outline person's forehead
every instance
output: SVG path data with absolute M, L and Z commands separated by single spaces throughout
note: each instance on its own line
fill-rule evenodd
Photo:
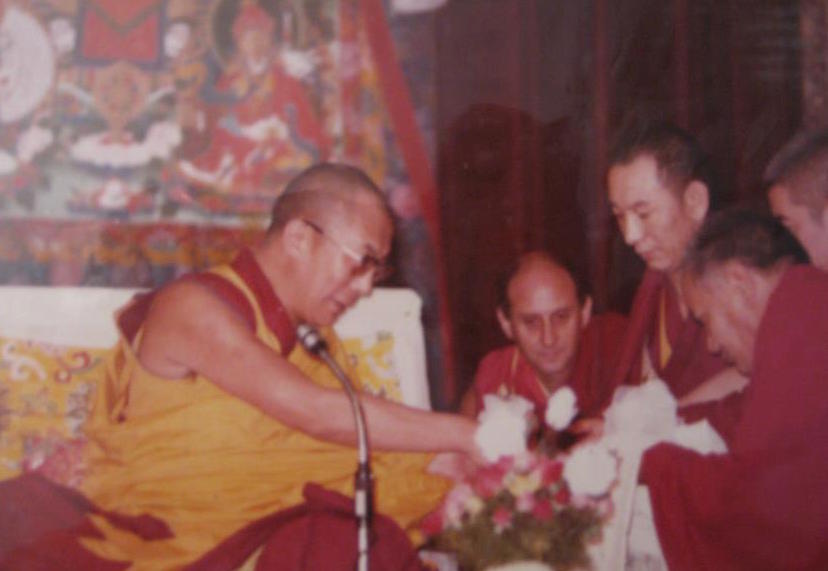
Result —
M 385 256 L 389 252 L 393 233 L 393 224 L 386 210 L 376 201 L 357 200 L 346 204 L 342 204 L 330 211 L 327 217 L 329 226 L 334 233 L 351 247 L 376 256 Z
M 656 160 L 651 154 L 640 154 L 628 162 L 615 164 L 611 167 L 608 177 L 608 185 L 611 198 L 616 205 L 629 206 L 636 202 L 643 201 L 651 201 L 675 200 L 675 194 L 661 173 Z
M 682 279 L 682 288 L 689 306 L 694 313 L 707 311 L 718 306 L 726 297 L 724 288 L 729 284 L 729 279 L 721 266 L 715 264 L 707 267 L 700 276 L 690 272 L 684 272 Z
M 575 284 L 568 272 L 562 268 L 545 264 L 533 264 L 529 267 L 521 269 L 509 283 L 508 294 L 510 305 L 515 312 L 538 312 L 553 311 L 577 305 L 578 301 Z

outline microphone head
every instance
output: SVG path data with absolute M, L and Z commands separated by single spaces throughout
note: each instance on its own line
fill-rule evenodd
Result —
M 305 324 L 298 325 L 296 330 L 298 339 L 301 344 L 306 350 L 315 355 L 318 355 L 326 349 L 326 343 L 316 329 L 309 325 Z

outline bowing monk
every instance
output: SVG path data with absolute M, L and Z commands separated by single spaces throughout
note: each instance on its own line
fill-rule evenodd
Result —
M 626 320 L 618 314 L 592 315 L 592 300 L 583 286 L 576 282 L 575 273 L 544 251 L 533 251 L 520 256 L 499 281 L 496 315 L 503 333 L 513 343 L 489 353 L 481 360 L 473 384 L 461 400 L 461 412 L 475 417 L 483 407 L 483 396 L 487 394 L 507 395 L 516 394 L 532 402 L 538 419 L 542 424 L 549 396 L 563 386 L 570 386 L 575 392 L 579 411 L 586 415 L 598 414 L 608 402 L 615 387 L 610 382 L 609 375 L 615 352 L 624 332 Z
M 804 247 L 814 265 L 828 272 L 828 132 L 820 132 L 800 135 L 783 147 L 769 165 L 766 174 L 769 184 L 768 197 L 772 211 L 788 229 L 792 232 Z
M 705 456 L 671 444 L 661 444 L 649 450 L 643 458 L 640 478 L 649 487 L 658 535 L 671 570 L 828 570 L 828 500 L 828 383 L 828 274 L 798 262 L 807 259 L 794 237 L 772 218 L 749 212 L 733 211 L 714 216 L 700 231 L 696 245 L 690 250 L 683 285 L 688 307 L 703 325 L 710 350 L 718 352 L 751 379 L 744 392 L 744 405 L 726 454 Z
M 302 500 L 302 485 L 310 481 L 349 495 L 353 490 L 355 428 L 349 400 L 324 365 L 296 343 L 295 328 L 300 323 L 320 327 L 337 361 L 347 368 L 347 358 L 330 325 L 385 276 L 394 225 L 383 195 L 364 173 L 350 166 L 322 163 L 303 172 L 290 183 L 273 207 L 272 222 L 261 243 L 240 253 L 232 263 L 175 281 L 125 307 L 117 317 L 121 338 L 102 381 L 88 432 L 93 450 L 81 491 L 96 505 L 79 504 L 94 517 L 77 525 L 84 530 L 83 547 L 66 538 L 64 556 L 85 562 L 74 568 L 97 569 L 123 562 L 131 569 L 176 569 L 195 559 L 245 525 Z M 475 422 L 458 415 L 421 411 L 363 394 L 368 433 L 375 449 L 418 452 L 455 451 L 476 457 Z M 377 453 L 373 463 L 379 512 L 391 515 L 403 526 L 424 515 L 447 489 L 447 481 L 423 473 L 430 454 Z M 0 540 L 0 565 L 3 569 L 4 544 Z M 14 545 L 4 551 L 14 557 Z
M 646 264 L 647 268 L 633 300 L 628 328 L 614 376 L 621 382 L 636 384 L 647 378 L 657 377 L 665 381 L 682 405 L 714 400 L 745 384 L 746 379 L 706 349 L 701 329 L 688 313 L 682 293 L 678 270 L 685 253 L 717 199 L 707 156 L 695 140 L 687 133 L 672 125 L 659 122 L 642 125 L 633 125 L 622 132 L 614 150 L 608 175 L 608 188 L 611 207 L 625 241 Z

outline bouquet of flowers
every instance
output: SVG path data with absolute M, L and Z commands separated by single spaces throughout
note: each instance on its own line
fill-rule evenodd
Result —
M 617 475 L 617 460 L 604 449 L 588 444 L 578 447 L 571 453 L 559 453 L 549 457 L 540 446 L 533 451 L 526 450 L 526 437 L 532 428 L 527 416 L 532 405 L 519 397 L 500 398 L 492 396 L 480 417 L 481 425 L 478 431 L 478 442 L 491 463 L 460 479 L 439 508 L 423 520 L 422 529 L 429 538 L 430 549 L 455 553 L 462 571 L 479 571 L 498 564 L 521 561 L 543 562 L 558 571 L 588 567 L 590 563 L 587 550 L 589 543 L 600 539 L 602 526 L 612 511 L 609 490 Z M 561 413 L 570 420 L 553 419 L 547 414 L 547 423 L 559 430 L 567 425 L 575 413 L 568 410 Z M 560 397 L 548 410 L 560 407 Z M 522 416 L 525 420 L 523 424 L 517 421 Z

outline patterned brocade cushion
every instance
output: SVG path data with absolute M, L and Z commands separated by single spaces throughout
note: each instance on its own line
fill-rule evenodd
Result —
M 352 366 L 365 392 L 397 402 L 402 402 L 403 397 L 400 385 L 399 376 L 393 354 L 395 340 L 391 331 L 379 330 L 374 333 L 357 337 L 349 337 L 342 340 Z
M 83 472 L 82 452 L 86 442 L 82 428 L 89 414 L 97 380 L 103 376 L 106 349 L 68 347 L 0 337 L 0 479 L 12 477 L 22 472 L 37 471 L 58 482 L 68 485 L 78 485 Z

